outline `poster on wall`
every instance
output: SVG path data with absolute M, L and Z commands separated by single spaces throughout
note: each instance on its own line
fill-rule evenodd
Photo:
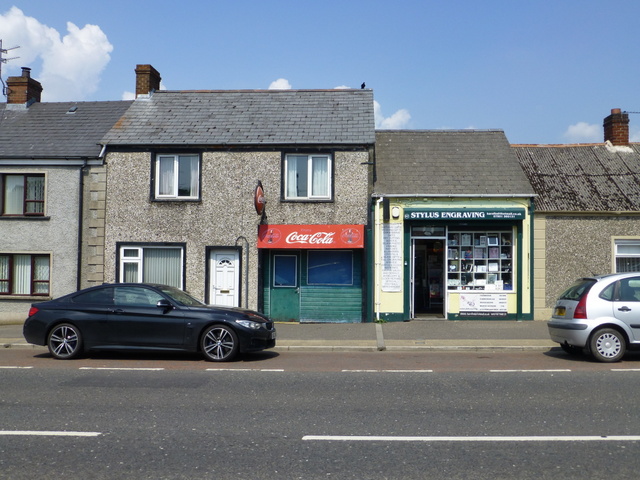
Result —
M 382 228 L 383 232 L 382 250 L 382 290 L 386 292 L 400 292 L 402 289 L 403 258 L 402 257 L 402 224 L 395 224 L 383 224 Z
M 460 316 L 469 316 L 480 317 L 485 316 L 489 317 L 507 316 L 507 294 L 460 294 Z

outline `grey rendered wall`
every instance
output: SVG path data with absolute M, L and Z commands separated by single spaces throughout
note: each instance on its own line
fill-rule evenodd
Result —
M 38 253 L 50 254 L 51 258 L 50 283 L 51 297 L 57 297 L 76 291 L 77 287 L 78 217 L 78 209 L 79 167 L 17 168 L 4 168 L 0 169 L 4 173 L 44 173 L 46 177 L 46 197 L 45 201 L 46 215 L 44 219 L 0 219 L 0 252 L 33 254 Z M 50 297 L 4 297 L 0 298 L 0 320 L 10 321 L 15 320 L 20 321 L 26 318 L 31 303 L 46 300 Z
M 613 250 L 614 238 L 627 237 L 640 238 L 640 217 L 636 216 L 608 216 L 558 216 L 546 215 L 546 239 L 545 292 L 546 308 L 551 309 L 560 293 L 579 277 L 610 273 L 614 272 Z
M 258 179 L 262 182 L 267 200 L 266 209 L 267 222 L 273 224 L 366 224 L 367 218 L 368 184 L 367 180 L 369 155 L 367 151 L 335 153 L 334 195 L 335 201 L 331 203 L 285 203 L 280 201 L 281 185 L 281 152 L 204 152 L 202 166 L 202 202 L 150 202 L 151 153 L 108 153 L 105 228 L 105 282 L 116 281 L 116 246 L 118 242 L 180 242 L 186 244 L 186 289 L 199 298 L 205 299 L 206 246 L 241 246 L 243 236 L 249 244 L 248 293 L 243 286 L 242 298 L 247 300 L 247 307 L 256 309 L 258 302 L 258 270 L 257 231 L 260 220 L 254 209 L 253 194 Z

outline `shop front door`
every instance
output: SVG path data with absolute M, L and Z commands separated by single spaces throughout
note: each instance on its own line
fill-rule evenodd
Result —
M 287 322 L 298 321 L 300 318 L 300 252 L 274 253 L 272 255 L 270 282 L 270 317 L 275 321 Z
M 412 280 L 413 287 L 412 304 L 412 311 L 413 317 L 428 316 L 444 317 L 444 297 L 446 289 L 444 282 L 444 251 L 446 239 L 426 239 L 414 238 L 412 244 L 413 257 Z

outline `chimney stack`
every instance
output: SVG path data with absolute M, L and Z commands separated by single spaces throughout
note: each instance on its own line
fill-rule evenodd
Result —
M 620 146 L 629 144 L 629 118 L 628 113 L 622 113 L 620 108 L 613 108 L 609 116 L 605 118 L 603 123 L 604 129 L 604 141 L 610 141 L 612 145 L 616 145 Z
M 29 105 L 35 102 L 40 102 L 41 98 L 42 86 L 39 82 L 29 76 L 31 69 L 27 67 L 22 67 L 22 76 L 10 77 L 7 80 L 7 104 L 22 104 Z
M 137 65 L 135 70 L 136 76 L 136 98 L 140 95 L 147 95 L 156 90 L 160 89 L 161 76 L 157 70 L 150 65 L 141 65 Z

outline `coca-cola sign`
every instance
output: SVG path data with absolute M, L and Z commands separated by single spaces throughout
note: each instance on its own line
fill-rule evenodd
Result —
M 258 248 L 288 248 L 293 249 L 312 248 L 316 249 L 359 248 L 364 248 L 364 225 L 259 225 Z

